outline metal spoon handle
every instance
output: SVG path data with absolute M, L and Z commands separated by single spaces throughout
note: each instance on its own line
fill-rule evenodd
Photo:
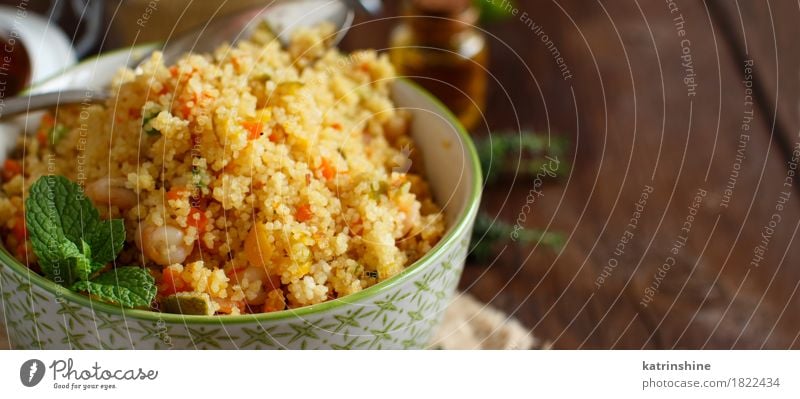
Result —
M 9 98 L 0 103 L 0 119 L 4 119 L 26 113 L 40 110 L 53 108 L 59 105 L 79 104 L 84 103 L 89 104 L 102 102 L 109 98 L 109 92 L 102 90 L 65 90 L 58 92 L 52 92 Z

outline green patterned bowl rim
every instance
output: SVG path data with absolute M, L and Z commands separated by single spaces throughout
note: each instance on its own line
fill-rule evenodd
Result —
M 457 217 L 455 223 L 448 232 L 428 253 L 397 275 L 387 280 L 350 295 L 318 304 L 276 312 L 243 315 L 211 316 L 184 315 L 164 313 L 149 310 L 129 309 L 91 299 L 71 291 L 33 272 L 10 255 L 4 246 L 0 244 L 0 265 L 8 266 L 12 271 L 29 279 L 32 283 L 61 298 L 88 307 L 93 310 L 130 318 L 157 322 L 193 324 L 236 324 L 286 319 L 312 315 L 362 301 L 404 283 L 424 270 L 434 258 L 448 248 L 456 244 L 457 240 L 471 227 L 471 221 L 477 213 L 481 197 L 482 177 L 481 167 L 475 146 L 468 132 L 447 107 L 439 100 L 417 84 L 405 78 L 400 79 L 433 103 L 456 129 L 462 145 L 466 148 L 472 170 L 472 188 L 467 205 Z M 41 82 L 37 86 L 70 72 L 81 66 L 107 56 L 137 49 L 143 49 L 154 46 L 150 43 L 113 51 L 85 60 L 54 77 Z

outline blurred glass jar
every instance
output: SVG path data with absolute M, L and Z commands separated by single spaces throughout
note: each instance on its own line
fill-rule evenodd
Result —
M 390 42 L 390 57 L 397 70 L 399 75 L 407 77 L 420 84 L 445 103 L 464 125 L 467 129 L 471 129 L 480 120 L 486 97 L 488 48 L 483 32 L 475 27 L 479 13 L 470 0 L 405 0 L 403 13 L 404 17 L 391 33 Z
M 106 16 L 116 37 L 116 46 L 132 45 L 156 41 L 163 41 L 170 37 L 175 37 L 181 33 L 205 23 L 214 16 L 221 16 L 235 11 L 254 6 L 269 4 L 273 0 L 227 0 L 223 2 L 200 0 L 113 0 L 105 8 Z

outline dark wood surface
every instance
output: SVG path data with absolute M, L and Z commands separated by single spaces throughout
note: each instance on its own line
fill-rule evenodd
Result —
M 763 231 L 773 214 L 787 174 L 787 151 L 797 140 L 797 56 L 791 54 L 798 5 L 783 1 L 778 22 L 764 17 L 764 2 L 750 2 L 741 15 L 729 12 L 733 2 L 678 2 L 679 13 L 671 13 L 665 2 L 559 2 L 525 1 L 520 4 L 549 35 L 572 70 L 574 79 L 563 81 L 547 48 L 524 26 L 508 24 L 496 28 L 497 35 L 519 53 L 535 75 L 531 79 L 521 64 L 496 68 L 505 86 L 524 91 L 513 96 L 521 124 L 570 135 L 574 144 L 574 167 L 568 179 L 548 187 L 527 225 L 566 231 L 569 244 L 558 255 L 534 248 L 511 249 L 490 266 L 470 265 L 462 285 L 482 298 L 514 314 L 532 328 L 533 333 L 560 348 L 781 348 L 798 347 L 798 247 L 792 244 L 799 220 L 796 182 L 790 178 L 789 196 L 758 267 L 749 264 Z M 508 220 L 516 217 L 531 183 L 520 179 L 505 187 L 493 187 L 485 201 L 486 208 Z M 634 235 L 620 257 L 613 253 L 634 210 L 634 204 L 647 184 L 654 188 Z M 744 79 L 746 59 L 754 60 L 756 94 L 748 132 L 741 128 L 746 109 Z M 707 191 L 683 246 L 675 256 L 670 253 L 699 188 Z M 511 127 L 517 123 L 497 92 L 488 113 L 493 128 Z M 695 97 L 687 97 L 681 42 L 688 38 L 697 86 Z M 723 207 L 724 191 L 735 166 L 740 133 L 747 133 L 748 140 L 730 201 Z M 595 283 L 612 257 L 619 263 L 599 288 Z M 647 306 L 641 305 L 646 289 L 658 281 L 658 291 Z M 686 37 L 679 37 L 673 17 L 684 15 Z M 655 276 L 671 255 L 676 261 L 659 281 Z M 750 53 L 740 51 L 741 28 L 746 29 Z M 496 65 L 514 62 L 502 55 L 493 59 Z M 780 81 L 775 64 L 784 68 Z M 781 32 L 772 36 L 772 25 Z
M 468 265 L 460 287 L 518 318 L 538 337 L 560 348 L 800 348 L 800 292 L 800 246 L 793 244 L 800 222 L 799 181 L 786 175 L 800 128 L 800 57 L 796 51 L 800 11 L 795 1 L 677 1 L 678 12 L 671 12 L 665 1 L 519 0 L 517 17 L 486 26 L 491 42 L 492 87 L 484 125 L 475 134 L 527 128 L 569 137 L 573 146 L 567 161 L 573 166 L 567 178 L 549 182 L 526 216 L 526 226 L 563 232 L 568 239 L 564 249 L 556 253 L 546 248 L 507 246 L 495 259 Z M 533 183 L 530 177 L 510 176 L 485 189 L 483 209 L 512 224 L 519 216 Z M 391 10 L 381 20 L 360 20 L 342 46 L 386 48 L 388 31 L 395 22 Z M 757 266 L 750 264 L 765 228 L 776 213 L 780 216 Z M 688 97 L 682 56 L 688 46 L 697 93 Z M 573 75 L 565 81 L 541 35 L 547 35 Z M 627 227 L 645 187 L 654 188 L 634 230 Z M 753 102 L 748 105 L 744 81 L 747 61 L 752 60 Z M 674 17 L 684 17 L 685 37 L 679 37 Z M 734 172 L 738 172 L 729 200 L 724 192 Z M 616 250 L 627 229 L 633 233 L 622 251 Z M 699 190 L 706 192 L 691 215 L 690 209 Z M 749 109 L 754 113 L 745 130 L 741 127 Z M 658 288 L 646 306 L 648 287 Z M 685 246 L 674 247 L 680 235 L 686 236 Z M 683 231 L 688 214 L 692 216 L 691 228 Z M 741 134 L 747 135 L 744 149 L 739 148 Z M 538 34 L 523 14 L 542 29 Z M 611 260 L 617 267 L 604 270 Z M 662 265 L 674 258 L 667 271 Z

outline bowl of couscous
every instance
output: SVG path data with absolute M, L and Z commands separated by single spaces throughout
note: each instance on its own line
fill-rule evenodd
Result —
M 31 90 L 40 91 L 80 87 L 112 87 L 113 97 L 103 104 L 83 104 L 26 116 L 25 122 L 2 124 L 4 137 L 17 137 L 5 144 L 0 202 L 0 289 L 5 327 L 14 348 L 204 349 L 209 348 L 362 348 L 425 348 L 458 284 L 480 198 L 481 172 L 472 141 L 445 107 L 417 86 L 396 76 L 386 57 L 370 50 L 344 54 L 327 43 L 330 32 L 322 28 L 299 32 L 285 49 L 266 31 L 256 31 L 251 38 L 208 54 L 188 54 L 172 65 L 165 65 L 154 45 L 139 46 L 94 58 Z M 134 69 L 124 68 L 130 59 L 148 53 L 148 60 Z

